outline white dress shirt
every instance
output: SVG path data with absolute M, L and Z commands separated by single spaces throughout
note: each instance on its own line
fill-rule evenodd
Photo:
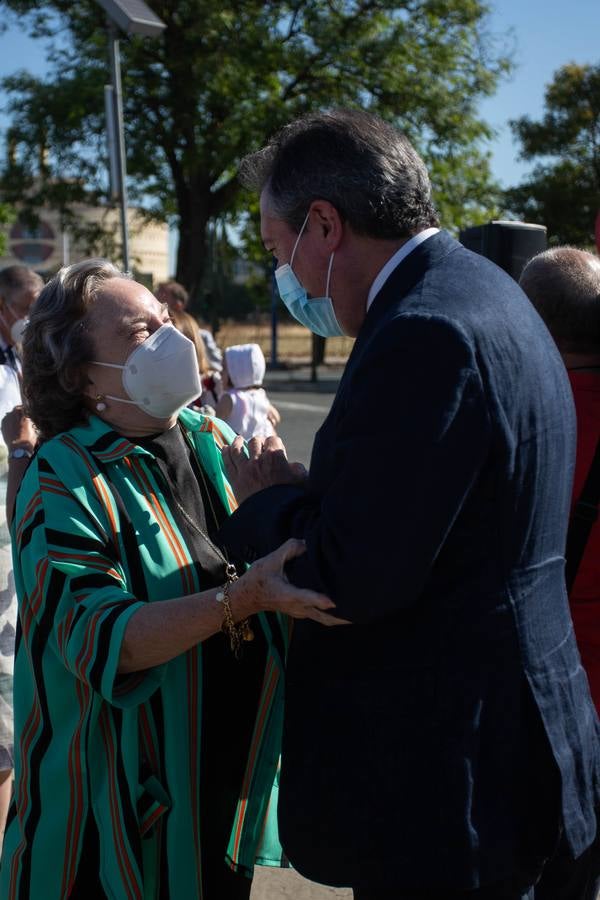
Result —
M 395 269 L 418 245 L 422 243 L 430 237 L 439 232 L 440 228 L 430 227 L 418 233 L 412 237 L 396 251 L 384 265 L 375 278 L 369 291 L 366 309 L 368 311 L 373 301 L 389 277 Z
M 0 364 L 0 420 L 16 406 L 22 404 L 21 390 L 18 369 L 8 364 Z M 7 351 L 7 345 L 0 338 L 0 350 Z M 4 446 L 4 442 L 0 432 L 0 445 Z M 16 366 L 20 365 L 15 358 Z

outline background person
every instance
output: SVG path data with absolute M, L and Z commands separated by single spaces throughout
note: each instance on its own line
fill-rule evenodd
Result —
M 198 407 L 201 412 L 214 415 L 218 399 L 222 391 L 222 382 L 220 373 L 210 369 L 205 345 L 200 328 L 195 318 L 185 311 L 178 311 L 171 309 L 170 313 L 173 323 L 194 345 L 197 357 L 202 389 L 201 395 L 195 400 L 194 407 Z
M 255 436 L 267 437 L 274 436 L 280 420 L 279 412 L 271 403 L 263 386 L 266 364 L 262 350 L 258 344 L 253 343 L 241 345 L 233 345 L 225 349 L 223 372 L 223 392 L 216 408 L 216 415 L 228 423 L 234 432 L 248 440 Z
M 577 248 L 564 246 L 547 250 L 532 259 L 521 274 L 520 284 L 546 323 L 560 351 L 569 375 L 577 416 L 577 454 L 573 493 L 573 505 L 578 501 L 600 438 L 600 261 L 597 256 Z M 596 521 L 591 530 L 570 596 L 570 604 L 578 645 L 596 706 L 600 710 L 600 522 Z
M 4 433 L 0 446 L 0 847 L 10 799 L 13 762 L 13 708 L 12 691 L 14 648 L 17 613 L 17 603 L 13 580 L 10 536 L 5 514 L 10 471 L 23 470 L 32 454 L 36 436 L 30 422 L 26 421 L 17 430 Z M 0 421 L 22 402 L 20 381 L 21 375 L 20 345 L 25 322 L 32 304 L 43 286 L 41 277 L 26 266 L 14 265 L 0 270 Z
M 172 313 L 183 312 L 187 310 L 189 299 L 188 293 L 184 286 L 173 280 L 159 284 L 156 293 L 157 298 L 162 302 L 167 302 Z M 210 368 L 216 372 L 220 372 L 222 367 L 222 353 L 217 344 L 211 331 L 207 328 L 200 328 L 200 333 L 204 342 Z
M 308 481 L 299 482 L 277 439 L 253 440 L 247 460 L 239 438 L 223 452 L 240 507 L 222 528 L 226 546 L 259 555 L 291 535 L 305 539 L 308 552 L 286 568 L 293 583 L 328 593 L 351 626 L 333 630 L 298 621 L 288 655 L 279 818 L 283 845 L 293 865 L 304 875 L 330 885 L 351 885 L 358 900 L 492 900 L 527 898 L 562 833 L 574 858 L 595 842 L 599 778 L 598 721 L 574 638 L 564 582 L 564 551 L 575 449 L 575 418 L 568 379 L 553 340 L 518 285 L 501 270 L 439 230 L 426 168 L 407 140 L 386 122 L 365 112 L 341 110 L 296 119 L 243 164 L 244 181 L 261 191 L 261 233 L 266 248 L 279 260 L 276 277 L 281 298 L 296 318 L 321 335 L 344 333 L 357 338 L 329 415 L 315 438 Z
M 0 364 L 8 363 L 12 365 L 12 355 L 18 356 L 18 351 L 24 327 L 31 307 L 43 286 L 43 280 L 34 270 L 22 265 L 13 265 L 0 270 L 0 348 L 6 358 L 0 360 Z
M 11 796 L 14 755 L 13 712 L 13 673 L 17 615 L 17 601 L 13 573 L 11 538 L 9 528 L 12 517 L 16 492 L 24 473 L 35 450 L 37 434 L 30 419 L 24 415 L 22 407 L 17 406 L 2 418 L 2 439 L 7 451 L 7 456 L 0 464 L 0 576 L 1 580 L 0 597 L 0 844 L 1 851 L 4 829 Z
M 163 896 L 210 900 L 247 900 L 255 858 L 278 865 L 280 854 L 268 808 L 279 752 L 281 686 L 278 679 L 288 626 L 271 610 L 334 621 L 322 611 L 332 605 L 325 597 L 291 587 L 282 576 L 283 563 L 303 546 L 293 541 L 237 579 L 216 535 L 233 504 L 218 450 L 233 436 L 227 426 L 183 408 L 200 390 L 194 346 L 170 324 L 167 307 L 104 260 L 89 260 L 62 270 L 43 290 L 31 314 L 24 341 L 24 396 L 42 442 L 21 483 L 12 530 L 20 627 L 14 679 L 16 751 L 15 790 L 0 866 L 0 897 L 67 897 L 71 900 Z

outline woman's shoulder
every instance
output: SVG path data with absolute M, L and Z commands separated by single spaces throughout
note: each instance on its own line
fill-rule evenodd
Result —
M 62 459 L 66 460 L 74 452 L 68 443 L 64 441 L 64 436 L 71 434 L 68 432 L 62 432 L 42 442 L 39 446 L 32 460 L 32 464 L 29 468 L 35 465 L 43 468 L 44 464 L 55 462 Z
M 183 408 L 179 414 L 179 419 L 183 426 L 192 436 L 200 434 L 210 434 L 218 447 L 231 443 L 237 435 L 235 433 L 226 422 L 215 416 L 208 416 L 188 408 Z
M 81 456 L 86 450 L 89 445 L 89 434 L 90 430 L 88 426 L 81 425 L 59 433 L 44 441 L 40 446 L 34 458 L 39 462 L 44 461 L 49 463 L 58 461 L 60 463 Z
M 14 522 L 18 523 L 30 519 L 33 510 L 44 507 L 46 514 L 50 508 L 55 511 L 63 506 L 64 498 L 69 497 L 74 486 L 81 483 L 81 470 L 76 474 L 73 451 L 61 440 L 62 433 L 45 441 L 38 447 L 27 468 L 18 487 L 15 502 Z
M 73 492 L 79 494 L 90 486 L 97 468 L 92 450 L 94 441 L 97 436 L 94 428 L 84 424 L 59 433 L 40 444 L 26 471 L 20 493 L 34 493 L 39 488 L 45 493 L 50 492 L 57 496 L 67 496 Z

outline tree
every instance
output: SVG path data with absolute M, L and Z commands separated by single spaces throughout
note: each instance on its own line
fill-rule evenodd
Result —
M 374 110 L 403 127 L 428 160 L 446 225 L 472 224 L 491 215 L 497 197 L 483 145 L 491 130 L 477 117 L 477 101 L 491 93 L 510 62 L 485 31 L 487 8 L 480 0 L 241 0 L 216 3 L 212 0 L 153 0 L 152 7 L 168 26 L 161 40 L 130 39 L 122 44 L 123 82 L 130 198 L 143 206 L 147 216 L 177 223 L 180 234 L 176 277 L 197 292 L 205 269 L 209 223 L 237 221 L 246 201 L 236 177 L 239 160 L 289 119 L 308 110 L 339 105 L 360 105 Z M 91 0 L 74 4 L 69 0 L 0 0 L 0 7 L 19 15 L 33 33 L 50 40 L 52 74 L 46 81 L 22 72 L 4 81 L 12 117 L 12 140 L 17 150 L 2 183 L 4 192 L 28 198 L 31 208 L 48 201 L 67 213 L 72 195 L 98 201 L 105 195 L 103 85 L 106 80 L 107 43 L 102 12 Z M 48 148 L 48 162 L 39 174 L 35 165 L 40 146 Z
M 541 121 L 533 121 L 527 116 L 510 123 L 521 144 L 521 159 L 540 160 L 529 177 L 521 184 L 506 191 L 506 204 L 510 210 L 527 220 L 547 225 L 550 243 L 569 243 L 587 246 L 594 243 L 594 223 L 600 204 L 600 66 L 568 64 L 557 71 L 545 94 L 545 111 Z
M 5 254 L 7 247 L 7 240 L 4 228 L 12 223 L 15 218 L 14 210 L 6 204 L 0 202 L 0 256 Z

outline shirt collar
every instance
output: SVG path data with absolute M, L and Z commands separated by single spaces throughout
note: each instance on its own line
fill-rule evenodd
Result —
M 435 227 L 430 227 L 418 233 L 412 237 L 396 251 L 384 265 L 375 278 L 369 291 L 366 309 L 368 311 L 375 298 L 389 277 L 398 265 L 419 245 L 433 235 L 438 233 L 440 229 Z
M 142 455 L 151 455 L 146 449 L 114 431 L 110 425 L 91 412 L 86 423 L 70 429 L 66 434 L 70 434 L 76 441 L 88 449 L 90 453 L 102 463 L 114 462 L 122 458 L 133 454 Z M 211 419 L 184 408 L 179 412 L 179 418 L 187 432 L 205 432 L 212 435 L 214 427 Z

